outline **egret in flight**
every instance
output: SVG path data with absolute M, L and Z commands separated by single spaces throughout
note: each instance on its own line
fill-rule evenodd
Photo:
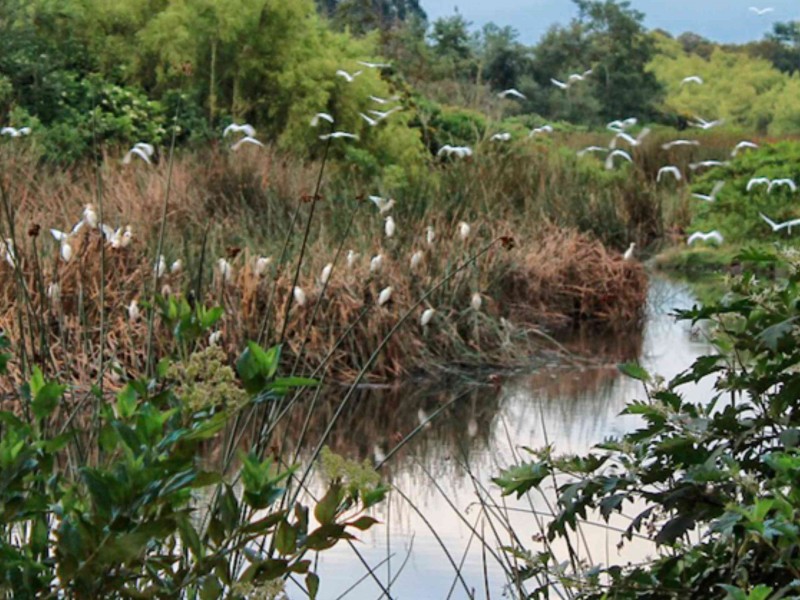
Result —
M 511 88 L 503 91 L 497 94 L 498 97 L 503 98 L 513 97 L 517 98 L 521 100 L 525 100 L 526 96 L 516 89 L 515 88 Z
M 716 230 L 714 230 L 707 233 L 701 232 L 696 232 L 690 235 L 687 241 L 687 245 L 692 245 L 699 240 L 705 242 L 713 241 L 719 244 L 723 243 L 724 239 L 721 233 Z
M 713 187 L 710 195 L 706 195 L 697 193 L 693 193 L 692 196 L 701 200 L 709 202 L 715 202 L 717 198 L 717 195 L 725 185 L 725 181 L 717 181 Z

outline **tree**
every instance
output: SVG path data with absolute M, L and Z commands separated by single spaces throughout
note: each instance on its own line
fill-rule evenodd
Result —
M 496 89 L 505 89 L 517 86 L 520 78 L 530 67 L 529 49 L 518 41 L 518 32 L 511 27 L 500 27 L 492 23 L 488 23 L 482 28 L 480 49 L 483 79 Z

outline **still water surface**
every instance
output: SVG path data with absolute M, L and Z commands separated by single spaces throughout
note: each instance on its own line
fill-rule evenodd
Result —
M 374 568 L 374 578 L 346 543 L 324 553 L 318 565 L 322 599 L 387 597 L 375 578 L 391 593 L 391 598 L 421 599 L 469 598 L 501 598 L 508 584 L 503 569 L 474 536 L 465 520 L 486 538 L 493 550 L 510 541 L 503 531 L 494 532 L 476 502 L 478 492 L 487 493 L 498 503 L 503 502 L 491 478 L 525 454 L 523 447 L 539 448 L 551 442 L 559 452 L 583 452 L 605 437 L 622 434 L 636 425 L 635 418 L 618 416 L 626 401 L 643 396 L 639 383 L 620 376 L 615 363 L 638 358 L 649 371 L 669 378 L 688 367 L 694 359 L 710 350 L 701 333 L 669 316 L 673 309 L 689 307 L 695 302 L 685 285 L 654 277 L 651 284 L 647 318 L 643 331 L 610 339 L 565 339 L 565 344 L 584 355 L 597 358 L 592 363 L 552 364 L 530 373 L 515 375 L 495 385 L 477 382 L 466 390 L 455 387 L 408 385 L 397 390 L 377 390 L 364 394 L 337 426 L 329 443 L 334 451 L 352 457 L 369 458 L 392 445 L 442 405 L 458 396 L 459 400 L 442 412 L 381 470 L 384 477 L 396 491 L 373 513 L 382 523 L 361 536 L 357 546 L 365 562 Z M 581 554 L 594 564 L 630 560 L 631 547 L 618 551 L 619 534 L 600 527 L 584 526 Z M 506 499 L 507 515 L 524 547 L 541 551 L 541 544 L 532 538 L 540 531 L 530 508 L 547 512 L 547 501 L 541 497 L 519 502 Z M 699 400 L 710 395 L 712 382 L 684 388 L 685 396 Z M 632 550 L 638 559 L 652 549 L 647 542 L 638 542 Z M 290 598 L 302 598 L 303 593 L 289 585 Z M 463 565 L 458 579 L 451 561 Z

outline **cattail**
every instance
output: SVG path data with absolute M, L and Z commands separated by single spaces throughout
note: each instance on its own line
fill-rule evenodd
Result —
M 128 315 L 130 322 L 134 322 L 138 320 L 140 316 L 140 313 L 137 301 L 133 299 L 128 307 Z
M 378 306 L 382 306 L 388 302 L 391 298 L 392 292 L 392 287 L 390 286 L 385 288 L 380 292 L 378 300 Z
M 320 281 L 322 285 L 327 284 L 332 272 L 333 267 L 333 263 L 328 263 L 322 270 L 320 277 Z
M 469 224 L 463 221 L 458 224 L 459 234 L 462 241 L 466 241 L 470 234 L 471 228 Z
M 293 289 L 293 296 L 298 305 L 302 307 L 306 305 L 306 296 L 304 291 L 300 287 L 296 286 Z
M 420 321 L 421 326 L 425 327 L 429 324 L 433 317 L 435 313 L 435 309 L 429 308 L 423 312 L 421 316 Z
M 388 216 L 385 220 L 385 233 L 388 238 L 392 238 L 395 233 L 396 229 L 396 225 L 394 220 L 392 216 Z
M 60 248 L 60 253 L 61 259 L 65 262 L 69 262 L 73 255 L 73 250 L 70 244 L 66 242 L 62 242 Z
M 433 245 L 434 242 L 436 238 L 435 233 L 433 226 L 428 226 L 426 230 L 426 240 L 428 245 Z
M 221 340 L 222 332 L 220 331 L 215 331 L 210 334 L 208 338 L 208 342 L 209 346 L 217 346 Z
M 178 273 L 183 270 L 182 269 L 183 267 L 183 263 L 181 259 L 177 259 L 171 264 L 170 268 L 170 272 L 174 274 Z
M 269 266 L 273 261 L 272 257 L 258 257 L 255 261 L 254 270 L 254 274 L 259 277 L 264 275 L 266 271 Z
M 375 273 L 381 270 L 383 259 L 383 254 L 378 254 L 372 258 L 370 262 L 370 273 Z
M 482 308 L 482 298 L 479 292 L 475 292 L 471 298 L 471 306 L 473 310 L 478 311 Z
M 411 270 L 416 270 L 421 263 L 423 258 L 423 251 L 417 251 L 412 254 L 410 261 L 410 266 Z

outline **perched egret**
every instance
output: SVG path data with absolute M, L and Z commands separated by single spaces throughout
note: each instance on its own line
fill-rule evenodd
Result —
M 350 249 L 347 254 L 346 260 L 348 268 L 352 269 L 355 264 L 356 260 L 359 258 L 360 254 Z
M 60 287 L 57 282 L 53 282 L 48 285 L 47 291 L 47 297 L 54 302 L 58 302 L 60 299 Z
M 262 147 L 265 145 L 255 138 L 250 136 L 247 136 L 242 138 L 230 147 L 232 151 L 237 151 L 242 145 L 246 144 L 250 144 L 254 145 L 258 147 Z
M 467 433 L 470 438 L 476 437 L 479 431 L 479 427 L 477 422 L 475 418 L 471 418 L 468 422 L 467 427 Z
M 136 299 L 132 300 L 127 309 L 129 319 L 132 323 L 138 320 L 140 316 L 140 311 Z
M 260 257 L 262 256 L 256 258 L 253 271 L 256 276 L 260 277 L 264 275 L 266 271 L 269 266 L 273 261 L 272 257 Z
M 298 306 L 303 307 L 305 306 L 307 301 L 305 292 L 298 286 L 293 286 L 293 297 Z
M 423 252 L 418 250 L 413 253 L 410 259 L 410 267 L 412 271 L 417 269 L 417 268 L 421 263 L 423 259 Z
M 425 410 L 420 407 L 417 412 L 418 421 L 420 426 L 426 428 L 430 428 L 431 424 L 430 423 L 430 419 Z
M 323 140 L 334 139 L 359 139 L 357 135 L 351 133 L 339 131 L 335 131 L 329 134 L 320 135 L 319 139 Z
M 388 216 L 385 220 L 385 224 L 384 229 L 386 237 L 390 238 L 393 237 L 396 231 L 396 225 L 394 220 L 392 216 Z
M 231 281 L 232 275 L 233 270 L 231 264 L 224 258 L 219 258 L 217 261 L 217 269 L 221 278 L 222 282 L 228 283 Z
M 747 141 L 745 140 L 738 143 L 731 152 L 731 156 L 734 157 L 741 151 L 745 149 L 755 149 L 759 148 L 759 145 L 753 142 Z
M 490 137 L 490 141 L 504 141 L 502 142 L 509 141 L 511 138 L 511 134 L 507 132 L 500 132 L 502 133 L 497 133 L 493 135 Z
M 498 97 L 503 98 L 513 97 L 517 98 L 521 100 L 525 100 L 526 96 L 516 89 L 515 88 L 511 88 L 503 91 L 497 94 Z
M 334 123 L 334 118 L 328 113 L 321 112 L 315 114 L 312 118 L 310 124 L 313 127 L 317 127 L 322 119 L 332 124 Z
M 327 263 L 323 268 L 320 275 L 320 283 L 325 286 L 328 282 L 332 273 L 333 265 L 332 263 Z
M 706 195 L 697 193 L 693 193 L 692 196 L 698 199 L 709 202 L 715 202 L 718 194 L 725 185 L 725 181 L 717 181 L 714 185 L 710 194 Z
M 60 247 L 60 255 L 61 259 L 65 262 L 69 262 L 73 255 L 73 250 L 71 245 L 66 241 L 62 241 Z
M 251 125 L 247 123 L 243 124 L 232 123 L 226 127 L 223 132 L 223 137 L 227 137 L 231 133 L 243 133 L 246 137 L 251 137 L 255 136 L 256 131 Z
M 449 156 L 454 156 L 458 158 L 463 158 L 467 157 L 472 156 L 472 148 L 465 146 L 452 146 L 448 144 L 443 146 L 438 150 L 437 155 L 438 156 L 445 154 Z
M 719 244 L 723 243 L 724 239 L 720 232 L 716 230 L 714 230 L 707 233 L 700 232 L 696 232 L 690 235 L 687 241 L 687 245 L 693 245 L 696 241 L 700 240 L 704 242 L 713 241 Z
M 424 310 L 420 318 L 420 323 L 422 327 L 426 327 L 431 321 L 436 311 L 432 308 L 427 308 L 429 309 Z
M 379 253 L 373 257 L 370 262 L 370 267 L 369 269 L 370 273 L 374 273 L 379 272 L 381 268 L 383 263 L 383 255 Z
M 98 217 L 93 204 L 86 204 L 83 213 L 83 222 L 91 228 L 97 228 L 98 224 Z
M 458 229 L 459 235 L 462 241 L 466 241 L 470 234 L 471 228 L 469 224 L 461 220 L 458 225 Z
M 800 225 L 800 219 L 795 219 L 779 223 L 774 222 L 765 215 L 763 213 L 759 213 L 761 218 L 767 223 L 769 224 L 773 232 L 777 232 L 785 228 L 791 235 L 791 228 Z
M 701 77 L 696 75 L 686 76 L 688 77 L 683 78 L 680 85 L 683 86 L 690 83 L 701 85 L 705 82 Z
M 170 272 L 174 274 L 176 274 L 181 272 L 183 268 L 183 263 L 181 259 L 176 259 L 170 266 Z
M 345 79 L 348 83 L 352 83 L 356 77 L 360 76 L 364 72 L 361 70 L 357 71 L 351 74 L 343 69 L 338 69 L 335 74 Z
M 615 149 L 608 154 L 605 161 L 605 166 L 606 170 L 612 170 L 614 167 L 614 158 L 618 156 L 632 163 L 633 161 L 629 153 L 620 149 Z
M 6 239 L 4 242 L 0 240 L 0 253 L 4 254 L 4 259 L 10 267 L 14 268 L 16 264 L 16 258 L 13 241 L 10 239 Z
M 636 244 L 635 243 L 631 243 L 628 248 L 623 255 L 623 260 L 628 261 L 632 259 L 634 255 L 634 252 Z
M 165 273 L 167 269 L 167 266 L 165 258 L 163 255 L 159 255 L 154 266 L 154 273 L 157 279 L 158 278 L 162 277 Z
M 479 311 L 481 309 L 483 300 L 481 295 L 478 291 L 472 294 L 470 304 L 471 308 L 475 311 Z
M 209 335 L 208 340 L 208 346 L 217 346 L 221 339 L 222 335 L 222 331 L 214 331 Z
M 393 208 L 395 204 L 395 199 L 390 199 L 388 200 L 381 197 L 380 196 L 370 195 L 369 200 L 374 203 L 379 210 L 379 214 L 384 214 Z
M 432 246 L 435 241 L 436 237 L 435 231 L 434 227 L 430 225 L 426 227 L 426 241 L 429 246 Z
M 382 290 L 379 294 L 378 301 L 378 305 L 381 306 L 385 305 L 391 298 L 392 293 L 393 289 L 390 285 Z
M 669 150 L 674 147 L 685 146 L 700 146 L 700 142 L 696 140 L 679 139 L 662 144 L 662 149 Z
M 672 174 L 677 182 L 682 180 L 682 176 L 681 172 L 678 167 L 673 165 L 668 165 L 670 166 L 665 166 L 659 169 L 657 177 L 657 182 L 660 182 L 663 176 L 667 174 Z
M 529 134 L 529 137 L 533 137 L 540 134 L 549 133 L 553 133 L 554 130 L 552 126 L 546 123 L 545 125 L 538 127 L 532 129 Z

